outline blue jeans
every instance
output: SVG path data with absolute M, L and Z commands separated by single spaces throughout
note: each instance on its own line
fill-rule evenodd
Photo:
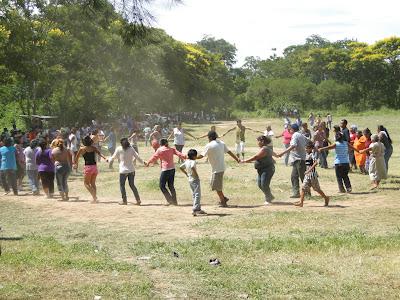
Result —
M 32 192 L 35 193 L 37 193 L 39 190 L 39 185 L 38 170 L 26 170 L 27 175 L 29 184 L 30 184 Z
M 175 169 L 171 169 L 171 170 L 162 171 L 160 175 L 160 180 L 159 185 L 160 189 L 162 192 L 168 203 L 172 204 L 177 205 L 176 191 L 175 190 L 174 185 Z M 166 187 L 167 183 L 168 185 L 168 190 Z
M 290 153 L 289 152 L 285 154 L 284 157 L 284 161 L 286 166 L 288 166 L 288 162 Z M 289 148 L 290 144 L 283 144 L 285 149 Z
M 57 185 L 59 192 L 67 193 L 69 192 L 68 185 L 68 178 L 70 174 L 71 170 L 69 165 L 67 164 L 60 164 L 55 167 L 55 173 L 57 184 Z
M 258 186 L 263 192 L 265 196 L 265 201 L 267 202 L 271 202 L 273 198 L 273 196 L 270 189 L 270 183 L 273 176 L 275 172 L 275 167 L 276 166 L 272 165 L 270 167 L 265 169 L 257 170 L 258 174 L 257 180 Z
M 191 190 L 192 190 L 193 207 L 193 211 L 199 211 L 201 210 L 201 206 L 200 202 L 201 196 L 200 179 L 196 179 L 191 182 L 189 182 Z
M 126 202 L 127 200 L 126 190 L 125 187 L 126 179 L 128 179 L 128 182 L 131 189 L 134 194 L 135 198 L 136 201 L 140 201 L 140 197 L 137 189 L 134 183 L 135 172 L 131 172 L 131 173 L 120 174 L 120 189 L 123 201 Z

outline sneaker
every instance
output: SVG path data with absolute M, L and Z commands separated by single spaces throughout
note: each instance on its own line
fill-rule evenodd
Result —
M 122 201 L 117 204 L 121 205 L 127 205 L 127 201 Z
M 347 193 L 351 193 L 352 192 L 352 188 L 348 188 L 350 189 L 347 189 Z
M 136 205 L 140 206 L 141 204 L 141 200 L 136 200 Z
M 272 203 L 268 201 L 265 201 L 264 204 L 266 206 L 273 204 Z

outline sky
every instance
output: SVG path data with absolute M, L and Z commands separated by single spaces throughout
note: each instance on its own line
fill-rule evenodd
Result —
M 317 34 L 331 41 L 341 40 L 346 38 L 353 39 L 371 44 L 378 40 L 391 36 L 400 36 L 400 0 L 381 0 L 377 1 L 365 0 L 276 0 L 272 1 L 266 0 L 182 0 L 183 4 L 171 5 L 170 1 L 155 1 L 150 9 L 156 19 L 154 26 L 163 29 L 175 39 L 185 42 L 194 43 L 200 40 L 206 35 L 224 39 L 230 43 L 235 45 L 238 50 L 237 54 L 238 66 L 241 66 L 246 56 L 254 56 L 266 59 L 275 52 L 271 49 L 276 48 L 276 54 L 281 55 L 283 50 L 289 46 L 304 43 L 306 38 L 313 34 Z

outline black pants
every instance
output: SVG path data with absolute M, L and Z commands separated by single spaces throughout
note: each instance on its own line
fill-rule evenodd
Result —
M 352 189 L 351 184 L 348 175 L 350 168 L 349 164 L 336 164 L 335 166 L 336 180 L 337 178 L 338 187 L 340 192 L 345 192 L 347 190 L 349 193 Z
M 120 181 L 119 179 L 120 185 L 120 189 L 123 201 L 126 202 L 127 200 L 126 190 L 125 187 L 126 179 L 128 179 L 128 182 L 131 189 L 134 194 L 136 201 L 140 201 L 140 197 L 137 189 L 134 183 L 135 172 L 130 172 L 132 173 L 120 174 Z
M 160 175 L 160 180 L 159 185 L 160 189 L 162 192 L 168 203 L 173 204 L 177 204 L 176 192 L 174 186 L 175 169 L 171 169 L 171 170 L 162 171 Z M 168 189 L 167 190 L 166 185 L 168 185 Z
M 49 190 L 49 194 L 54 194 L 54 183 L 55 173 L 53 172 L 40 171 L 39 174 L 39 176 L 41 180 L 43 188 L 47 188 Z

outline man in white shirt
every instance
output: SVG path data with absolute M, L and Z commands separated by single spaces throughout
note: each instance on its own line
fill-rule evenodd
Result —
M 292 134 L 290 146 L 284 151 L 277 155 L 281 157 L 288 152 L 290 152 L 289 162 L 292 167 L 291 179 L 292 187 L 292 194 L 289 198 L 300 198 L 300 189 L 299 178 L 303 182 L 304 178 L 304 174 L 306 170 L 305 162 L 306 154 L 305 147 L 307 143 L 308 139 L 303 135 L 299 131 L 299 126 L 296 124 L 292 124 L 290 130 Z
M 220 207 L 227 207 L 227 202 L 229 199 L 224 195 L 223 191 L 223 177 L 225 169 L 224 155 L 227 153 L 236 161 L 239 163 L 240 159 L 228 149 L 224 142 L 217 140 L 217 135 L 215 131 L 210 131 L 208 134 L 209 143 L 205 147 L 203 153 L 196 158 L 200 159 L 204 157 L 208 157 L 212 170 L 211 186 L 212 190 L 217 192 L 220 200 Z

